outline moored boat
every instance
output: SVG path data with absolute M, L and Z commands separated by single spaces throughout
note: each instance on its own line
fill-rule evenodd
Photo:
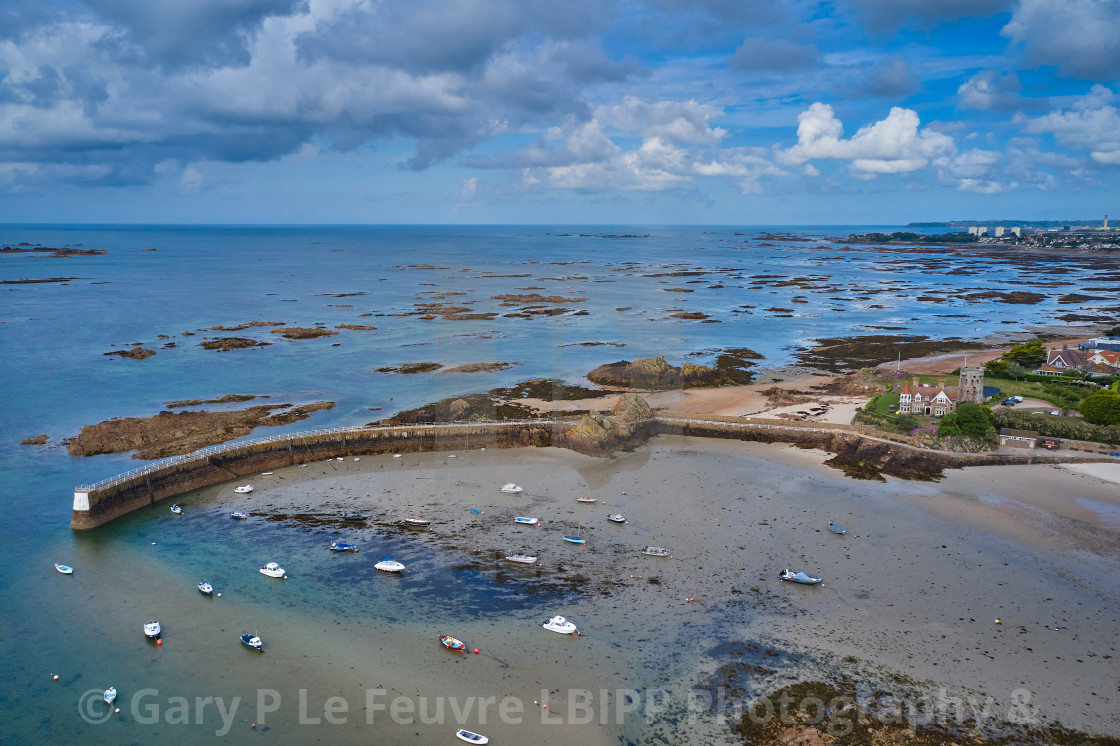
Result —
M 529 517 L 519 516 L 515 518 L 515 522 L 519 524 L 530 525 L 535 525 L 539 520 L 535 517 Z
M 787 582 L 814 585 L 820 585 L 822 582 L 822 578 L 809 575 L 803 571 L 793 572 L 787 568 L 779 573 L 779 577 Z
M 60 573 L 69 575 L 74 573 L 73 568 L 63 564 L 56 563 L 55 566 L 56 570 Z
M 620 514 L 613 514 L 608 516 L 608 521 L 619 524 L 624 524 L 628 521 Z
M 356 544 L 341 542 L 333 542 L 329 548 L 332 551 L 347 551 L 358 552 L 359 550 Z
M 828 529 L 829 531 L 839 535 L 843 535 L 846 534 L 846 529 L 841 525 L 834 522 L 830 522 Z
M 417 527 L 430 527 L 432 521 L 416 516 L 407 516 L 402 521 L 405 525 Z
M 466 650 L 465 643 L 460 640 L 449 635 L 440 635 L 439 640 L 442 645 L 449 650 L 458 652 L 462 652 Z
M 170 509 L 172 513 L 179 515 L 183 514 L 183 510 L 181 506 L 177 504 L 173 504 Z
M 572 634 L 576 632 L 577 628 L 575 624 L 567 620 L 563 616 L 557 615 L 546 621 L 542 626 L 544 629 L 556 632 L 560 634 Z
M 647 546 L 642 552 L 643 555 L 660 557 L 671 557 L 669 550 L 661 547 Z
M 500 488 L 500 492 L 507 494 L 518 494 L 523 492 L 523 488 L 516 484 L 511 482 L 504 485 Z
M 591 503 L 596 503 L 598 499 L 587 496 L 583 496 L 585 497 L 580 497 L 576 499 L 577 502 L 590 504 Z
M 231 519 L 240 520 L 245 520 L 248 518 L 248 514 L 244 512 L 236 511 L 230 513 Z
M 249 634 L 248 633 L 240 635 L 241 643 L 252 649 L 259 650 L 263 650 L 263 643 L 261 639 L 254 634 Z
M 564 541 L 569 543 L 581 545 L 586 544 L 586 540 L 581 537 L 575 536 L 564 536 L 563 539 Z
M 115 687 L 111 686 L 103 692 L 103 699 L 107 704 L 112 705 L 117 697 L 117 691 Z
M 213 595 L 213 589 L 212 585 L 208 582 L 198 582 L 198 588 L 200 592 L 206 595 Z
M 158 621 L 153 620 L 143 625 L 144 634 L 151 639 L 155 639 L 159 637 L 161 633 L 161 626 Z
M 341 518 L 342 520 L 351 521 L 361 521 L 366 520 L 370 517 L 369 514 L 364 514 L 354 512 L 356 513 L 350 513 L 344 514 Z
M 405 565 L 399 562 L 390 558 L 384 558 L 375 564 L 375 569 L 382 571 L 399 573 L 405 571 Z
M 461 740 L 469 743 L 483 745 L 488 744 L 490 740 L 486 736 L 463 729 L 458 729 L 456 732 L 456 736 Z
M 511 554 L 504 557 L 508 561 L 526 564 L 532 564 L 536 562 L 538 557 L 524 554 Z
M 286 571 L 274 562 L 270 562 L 260 569 L 260 573 L 273 578 L 286 578 Z
M 247 494 L 253 492 L 253 487 L 249 484 L 245 484 L 247 485 L 239 486 L 234 488 L 234 492 L 240 494 Z

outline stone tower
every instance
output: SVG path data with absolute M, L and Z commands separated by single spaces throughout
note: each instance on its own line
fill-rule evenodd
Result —
M 961 366 L 958 393 L 958 404 L 965 402 L 971 402 L 982 404 L 984 400 L 983 390 L 984 386 L 984 366 L 966 366 Z

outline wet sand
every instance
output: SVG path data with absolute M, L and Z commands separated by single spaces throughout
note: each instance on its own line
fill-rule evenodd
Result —
M 412 454 L 315 463 L 254 478 L 255 493 L 235 496 L 232 483 L 213 492 L 207 506 L 265 514 L 313 511 L 334 516 L 355 509 L 371 513 L 373 530 L 434 551 L 438 567 L 470 565 L 526 592 L 569 594 L 558 612 L 576 621 L 586 636 L 544 660 L 523 652 L 542 642 L 559 645 L 537 626 L 494 619 L 466 631 L 485 648 L 516 657 L 514 671 L 473 668 L 469 688 L 452 678 L 441 684 L 438 669 L 420 663 L 416 681 L 435 689 L 497 695 L 553 687 L 666 687 L 682 693 L 705 682 L 725 659 L 711 651 L 720 644 L 756 640 L 798 662 L 754 681 L 759 689 L 786 681 L 841 675 L 916 692 L 948 691 L 994 697 L 996 714 L 1007 714 L 1027 689 L 1039 719 L 1091 731 L 1120 735 L 1115 679 L 1120 583 L 1119 464 L 1070 469 L 1049 466 L 984 467 L 953 471 L 939 484 L 852 481 L 821 465 L 827 454 L 784 446 L 661 436 L 642 449 L 598 460 L 555 448 Z M 703 713 L 695 722 L 665 716 L 645 723 L 489 727 L 487 734 L 523 742 L 615 743 L 619 736 L 673 742 L 731 739 L 725 723 Z M 824 576 L 822 587 L 791 586 L 777 580 L 783 566 Z M 410 513 L 433 519 L 432 531 L 400 533 L 397 521 Z M 528 552 L 541 558 L 532 568 L 511 567 L 500 559 L 507 552 Z M 674 559 L 643 557 L 639 551 L 650 544 L 669 548 Z M 520 496 L 502 495 L 497 488 L 510 480 L 526 488 Z M 540 518 L 541 528 L 516 525 L 518 514 Z M 586 547 L 567 545 L 561 538 L 574 533 L 588 539 Z M 830 519 L 846 525 L 848 536 L 826 531 Z M 605 521 L 615 511 L 630 519 L 622 526 Z M 582 494 L 598 498 L 593 506 L 575 503 Z

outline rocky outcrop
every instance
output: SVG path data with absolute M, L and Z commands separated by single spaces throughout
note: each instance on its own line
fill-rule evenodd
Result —
M 20 445 L 43 445 L 49 441 L 49 435 L 45 434 L 30 437 L 20 441 Z
M 655 424 L 651 421 L 652 411 L 648 403 L 637 394 L 624 394 L 607 417 L 598 412 L 591 412 L 575 424 L 570 426 L 553 436 L 553 445 L 568 448 L 584 455 L 607 456 L 618 450 L 633 447 L 642 443 L 656 430 Z
M 652 358 L 630 361 L 624 360 L 599 366 L 588 374 L 588 379 L 597 385 L 613 388 L 631 388 L 647 390 L 666 390 L 720 385 L 727 379 L 723 373 L 710 367 L 686 363 L 679 367 L 670 366 L 663 355 Z
M 209 350 L 219 350 L 226 351 L 236 349 L 248 348 L 258 346 L 265 346 L 272 343 L 258 341 L 253 339 L 236 337 L 225 337 L 216 339 L 206 340 L 200 343 L 200 346 Z
M 135 347 L 125 350 L 116 350 L 104 353 L 103 354 L 107 356 L 117 355 L 126 358 L 138 360 L 147 358 L 156 355 L 156 351 L 140 347 Z
M 271 330 L 271 333 L 276 333 L 281 334 L 288 339 L 308 339 L 320 337 L 337 335 L 338 332 L 328 329 L 317 327 L 313 328 L 299 327 L 279 327 Z

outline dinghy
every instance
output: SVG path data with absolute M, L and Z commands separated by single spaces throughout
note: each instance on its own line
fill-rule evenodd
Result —
M 643 555 L 661 557 L 671 557 L 669 550 L 661 547 L 647 546 L 642 552 Z
M 170 509 L 172 513 L 179 515 L 183 514 L 183 510 L 179 504 L 173 504 Z
M 262 640 L 254 634 L 249 634 L 247 633 L 240 636 L 241 642 L 248 647 L 255 650 L 262 650 L 263 646 Z
M 620 514 L 613 514 L 608 516 L 608 521 L 619 524 L 624 524 L 628 521 Z
M 405 571 L 405 566 L 401 563 L 390 558 L 384 558 L 375 564 L 375 569 L 382 571 L 399 573 Z
M 342 520 L 349 521 L 361 521 L 366 520 L 370 517 L 369 514 L 353 513 L 347 513 L 341 517 Z
M 332 551 L 348 551 L 357 552 L 359 551 L 357 545 L 351 543 L 339 542 L 333 542 L 329 548 Z
M 544 629 L 556 632 L 560 634 L 574 634 L 577 630 L 576 625 L 567 620 L 562 616 L 556 615 L 542 625 Z
M 113 704 L 117 696 L 117 692 L 116 688 L 111 686 L 111 687 L 103 691 L 103 700 L 109 705 Z
M 403 523 L 409 526 L 420 527 L 430 527 L 431 521 L 417 516 L 408 516 L 403 519 Z
M 153 620 L 143 625 L 144 634 L 150 639 L 155 639 L 159 637 L 161 633 L 161 627 L 158 621 Z
M 463 729 L 456 730 L 456 736 L 463 741 L 474 744 L 484 745 L 489 743 L 488 737 Z
M 778 574 L 780 578 L 788 582 L 812 585 L 818 585 L 822 583 L 822 578 L 811 576 L 804 572 L 791 572 L 788 568 Z
M 564 536 L 563 539 L 566 542 L 574 544 L 581 545 L 586 544 L 586 540 L 580 537 L 576 536 Z
M 523 488 L 514 483 L 507 483 L 500 488 L 500 492 L 507 494 L 518 494 L 523 492 Z
M 66 565 L 56 563 L 55 566 L 56 569 L 59 573 L 68 575 L 73 574 L 73 568 Z
M 211 596 L 213 595 L 213 589 L 212 585 L 208 582 L 201 582 L 197 584 L 200 592 L 206 595 Z
M 274 562 L 270 562 L 260 569 L 260 573 L 273 578 L 286 578 L 286 571 Z
M 231 519 L 240 520 L 245 520 L 248 518 L 248 514 L 244 512 L 236 511 L 230 514 Z
M 828 530 L 836 534 L 841 535 L 846 534 L 846 529 L 841 525 L 834 522 L 831 522 L 828 527 Z
M 465 643 L 458 639 L 448 635 L 440 635 L 439 640 L 442 645 L 449 650 L 459 652 L 464 652 L 466 649 Z
M 588 496 L 580 497 L 576 499 L 577 502 L 590 504 L 591 503 L 596 503 L 598 499 Z
M 247 485 L 235 487 L 233 492 L 240 494 L 247 494 L 253 492 L 253 486 L 247 484 Z
M 511 554 L 504 557 L 507 561 L 526 564 L 534 564 L 538 558 L 534 556 L 523 554 Z
M 519 524 L 531 525 L 535 525 L 539 520 L 535 517 L 527 517 L 519 516 L 515 518 L 515 522 Z

